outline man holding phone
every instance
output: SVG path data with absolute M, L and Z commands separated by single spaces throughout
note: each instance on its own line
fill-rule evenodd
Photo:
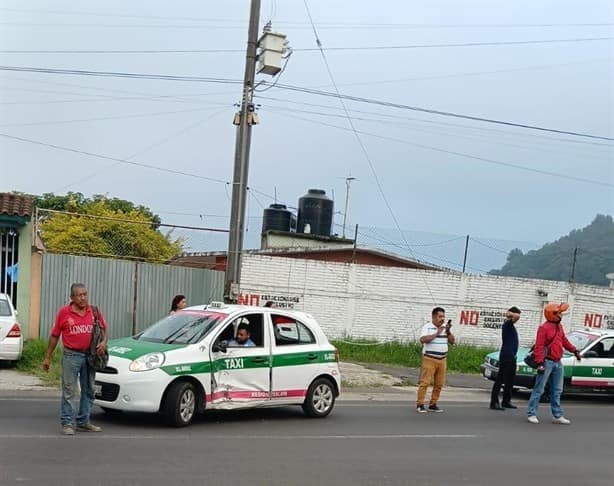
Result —
M 435 307 L 432 311 L 432 322 L 423 326 L 420 337 L 420 341 L 423 345 L 420 381 L 417 396 L 416 412 L 421 413 L 426 413 L 427 409 L 424 404 L 428 387 L 434 382 L 428 408 L 428 412 L 444 412 L 437 404 L 442 389 L 445 384 L 446 366 L 446 358 L 448 350 L 448 345 L 455 344 L 455 338 L 451 331 L 452 321 L 448 320 L 444 327 L 445 311 L 442 307 Z

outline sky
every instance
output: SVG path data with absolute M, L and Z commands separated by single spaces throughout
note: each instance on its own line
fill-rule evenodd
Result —
M 283 89 L 288 85 L 404 105 L 614 139 L 614 1 L 434 1 L 262 0 L 261 25 L 270 20 L 275 31 L 285 34 L 293 51 L 276 87 L 271 76 L 256 76 L 262 83 L 256 96 L 260 123 L 252 130 L 246 247 L 257 247 L 263 208 L 276 201 L 294 207 L 309 188 L 322 188 L 335 200 L 335 232 L 341 233 L 347 176 L 353 178 L 349 196 L 348 229 L 359 226 L 359 242 L 442 264 L 462 262 L 465 234 L 475 239 L 472 264 L 477 271 L 502 265 L 511 248 L 532 249 L 590 223 L 597 213 L 614 214 L 614 141 L 482 122 L 403 109 Z M 0 9 L 0 62 L 1 66 L 216 78 L 222 82 L 101 77 L 0 70 L 0 191 L 105 194 L 148 206 L 167 223 L 220 228 L 228 228 L 235 136 L 233 120 L 244 70 L 249 4 L 248 0 L 208 1 L 28 1 L 4 0 Z M 224 234 L 190 233 L 188 250 L 226 250 Z M 325 53 L 318 52 L 314 27 Z M 169 173 L 130 162 L 181 172 Z M 201 50 L 218 52 L 150 52 Z

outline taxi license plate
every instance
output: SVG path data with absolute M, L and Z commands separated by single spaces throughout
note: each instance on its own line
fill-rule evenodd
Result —
M 96 384 L 94 386 L 94 394 L 96 398 L 100 397 L 102 394 L 102 385 Z

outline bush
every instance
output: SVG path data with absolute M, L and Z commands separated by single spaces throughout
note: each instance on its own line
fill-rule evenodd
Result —
M 366 363 L 375 363 L 406 366 L 412 368 L 421 367 L 422 345 L 416 342 L 392 342 L 380 343 L 371 340 L 351 340 L 335 340 L 331 342 L 339 351 L 341 360 Z M 454 345 L 449 347 L 447 366 L 449 371 L 464 373 L 479 373 L 479 367 L 486 355 L 495 349 L 465 345 Z
M 61 349 L 56 348 L 52 357 L 51 367 L 48 373 L 42 369 L 42 364 L 48 344 L 47 340 L 35 339 L 29 339 L 25 341 L 22 356 L 15 366 L 17 370 L 39 377 L 48 385 L 52 385 L 59 386 L 61 377 Z

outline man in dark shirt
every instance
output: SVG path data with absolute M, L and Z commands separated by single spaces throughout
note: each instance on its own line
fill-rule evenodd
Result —
M 500 350 L 499 361 L 499 368 L 497 376 L 492 388 L 490 404 L 490 409 L 497 410 L 505 410 L 505 408 L 515 409 L 517 407 L 511 403 L 511 395 L 516 372 L 517 353 L 519 344 L 518 334 L 514 324 L 518 321 L 521 312 L 518 307 L 513 306 L 508 310 L 506 315 L 507 319 L 502 326 L 502 346 Z M 499 403 L 499 395 L 502 383 L 504 386 L 503 398 L 501 406 Z

